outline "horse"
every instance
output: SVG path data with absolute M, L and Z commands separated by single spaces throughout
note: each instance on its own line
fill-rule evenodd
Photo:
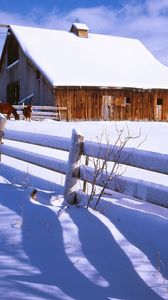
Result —
M 4 103 L 0 102 L 0 113 L 5 114 L 7 115 L 7 119 L 10 120 L 11 113 L 12 115 L 13 113 L 15 120 L 19 120 L 20 119 L 19 115 L 16 110 L 11 104 L 6 102 L 7 103 Z
M 29 105 L 23 108 L 23 113 L 24 117 L 27 121 L 28 118 L 30 122 L 31 121 L 32 109 L 32 105 Z

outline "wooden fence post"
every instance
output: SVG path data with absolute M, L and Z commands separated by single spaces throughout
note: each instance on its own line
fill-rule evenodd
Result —
M 4 115 L 0 113 L 0 144 L 4 143 L 2 141 L 4 135 L 4 131 L 7 119 L 6 121 L 6 119 Z M 0 162 L 1 160 L 1 153 L 0 155 Z
M 64 194 L 65 202 L 71 204 L 75 203 L 76 197 L 76 186 L 78 178 L 79 170 L 79 164 L 82 151 L 83 145 L 84 136 L 80 135 L 74 128 L 72 132 L 70 151 L 69 152 L 68 164 L 65 181 L 65 185 Z
M 83 183 L 83 192 L 86 193 L 87 183 L 85 180 Z M 85 159 L 85 166 L 88 166 L 89 162 L 89 156 L 86 156 Z
M 4 135 L 4 131 L 7 119 L 6 121 L 6 119 L 4 115 L 0 113 L 0 145 L 2 143 L 2 139 Z

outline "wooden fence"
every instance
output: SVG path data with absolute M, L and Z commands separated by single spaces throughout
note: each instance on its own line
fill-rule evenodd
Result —
M 71 139 L 69 138 L 26 132 L 22 132 L 11 130 L 4 130 L 4 143 L 0 145 L 0 154 L 12 157 L 16 159 L 31 163 L 44 168 L 66 175 L 65 179 L 64 194 L 66 200 L 69 204 L 76 199 L 80 199 L 82 194 L 80 190 L 78 190 L 78 180 L 82 180 L 84 182 L 88 182 L 92 185 L 93 183 L 103 188 L 104 183 L 108 177 L 109 173 L 105 172 L 95 178 L 95 168 L 85 165 L 81 161 L 82 157 L 90 157 L 118 163 L 163 174 L 168 175 L 168 155 L 162 154 L 130 148 L 123 148 L 121 152 L 116 145 L 108 145 L 108 150 L 106 144 L 101 144 L 89 141 L 85 141 L 83 136 L 78 134 L 75 129 L 73 130 Z M 107 188 L 139 199 L 167 207 L 168 207 L 168 186 L 166 186 L 123 176 L 116 176 L 114 175 L 108 183 Z M 69 157 L 68 162 L 57 158 L 49 157 L 11 146 L 5 144 L 7 140 L 17 141 L 56 149 L 69 152 Z
M 33 105 L 32 108 L 32 120 L 35 120 L 50 119 L 59 121 L 64 120 L 68 121 L 69 120 L 68 111 L 67 107 L 46 106 L 37 106 Z M 21 119 L 23 119 L 23 113 L 22 111 L 24 107 L 23 105 L 13 105 L 13 106 L 17 111 L 17 112 L 20 116 Z

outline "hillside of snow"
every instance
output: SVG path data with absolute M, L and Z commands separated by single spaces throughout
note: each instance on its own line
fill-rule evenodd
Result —
M 0 300 L 20 300 L 24 299 L 53 300 L 62 299 L 73 300 L 103 300 L 107 299 L 114 300 L 155 300 L 168 299 L 168 244 L 167 240 L 168 224 L 168 209 L 132 198 L 115 192 L 105 194 L 101 200 L 96 210 L 72 206 L 66 207 L 62 206 L 63 196 L 64 176 L 3 155 L 0 166 L 0 213 Z M 116 127 L 125 128 L 125 122 L 57 122 L 48 120 L 36 122 L 16 121 L 7 121 L 6 128 L 10 130 L 15 130 L 25 132 L 40 133 L 65 137 L 71 137 L 73 127 L 83 134 L 85 139 L 95 141 L 102 136 L 105 142 L 107 138 L 113 143 L 117 138 Z M 128 146 L 135 147 L 142 140 L 141 149 L 168 154 L 168 145 L 166 141 L 168 133 L 168 123 L 146 122 L 126 122 L 131 135 L 137 135 L 141 129 L 140 141 L 131 140 Z M 133 177 L 150 181 L 155 184 L 159 183 L 168 186 L 166 175 L 155 174 L 128 167 L 125 174 Z M 38 153 L 60 158 L 67 159 L 67 154 L 53 149 L 45 149 L 41 147 L 25 144 L 15 143 L 15 146 Z M 33 189 L 37 189 L 37 198 L 32 200 L 31 195 Z M 4 140 L 4 144 L 11 145 L 12 141 Z

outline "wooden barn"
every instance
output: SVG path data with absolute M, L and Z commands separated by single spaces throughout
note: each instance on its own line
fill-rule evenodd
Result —
M 90 33 L 88 28 L 85 24 L 77 23 L 73 23 L 69 32 L 65 31 L 36 28 L 12 25 L 8 25 L 8 32 L 0 60 L 0 97 L 1 101 L 7 101 L 12 104 L 29 103 L 33 105 L 48 105 L 63 107 L 68 107 L 68 112 L 69 120 L 168 120 L 168 68 L 155 59 L 153 55 L 149 52 L 139 40 L 105 35 L 95 34 Z

